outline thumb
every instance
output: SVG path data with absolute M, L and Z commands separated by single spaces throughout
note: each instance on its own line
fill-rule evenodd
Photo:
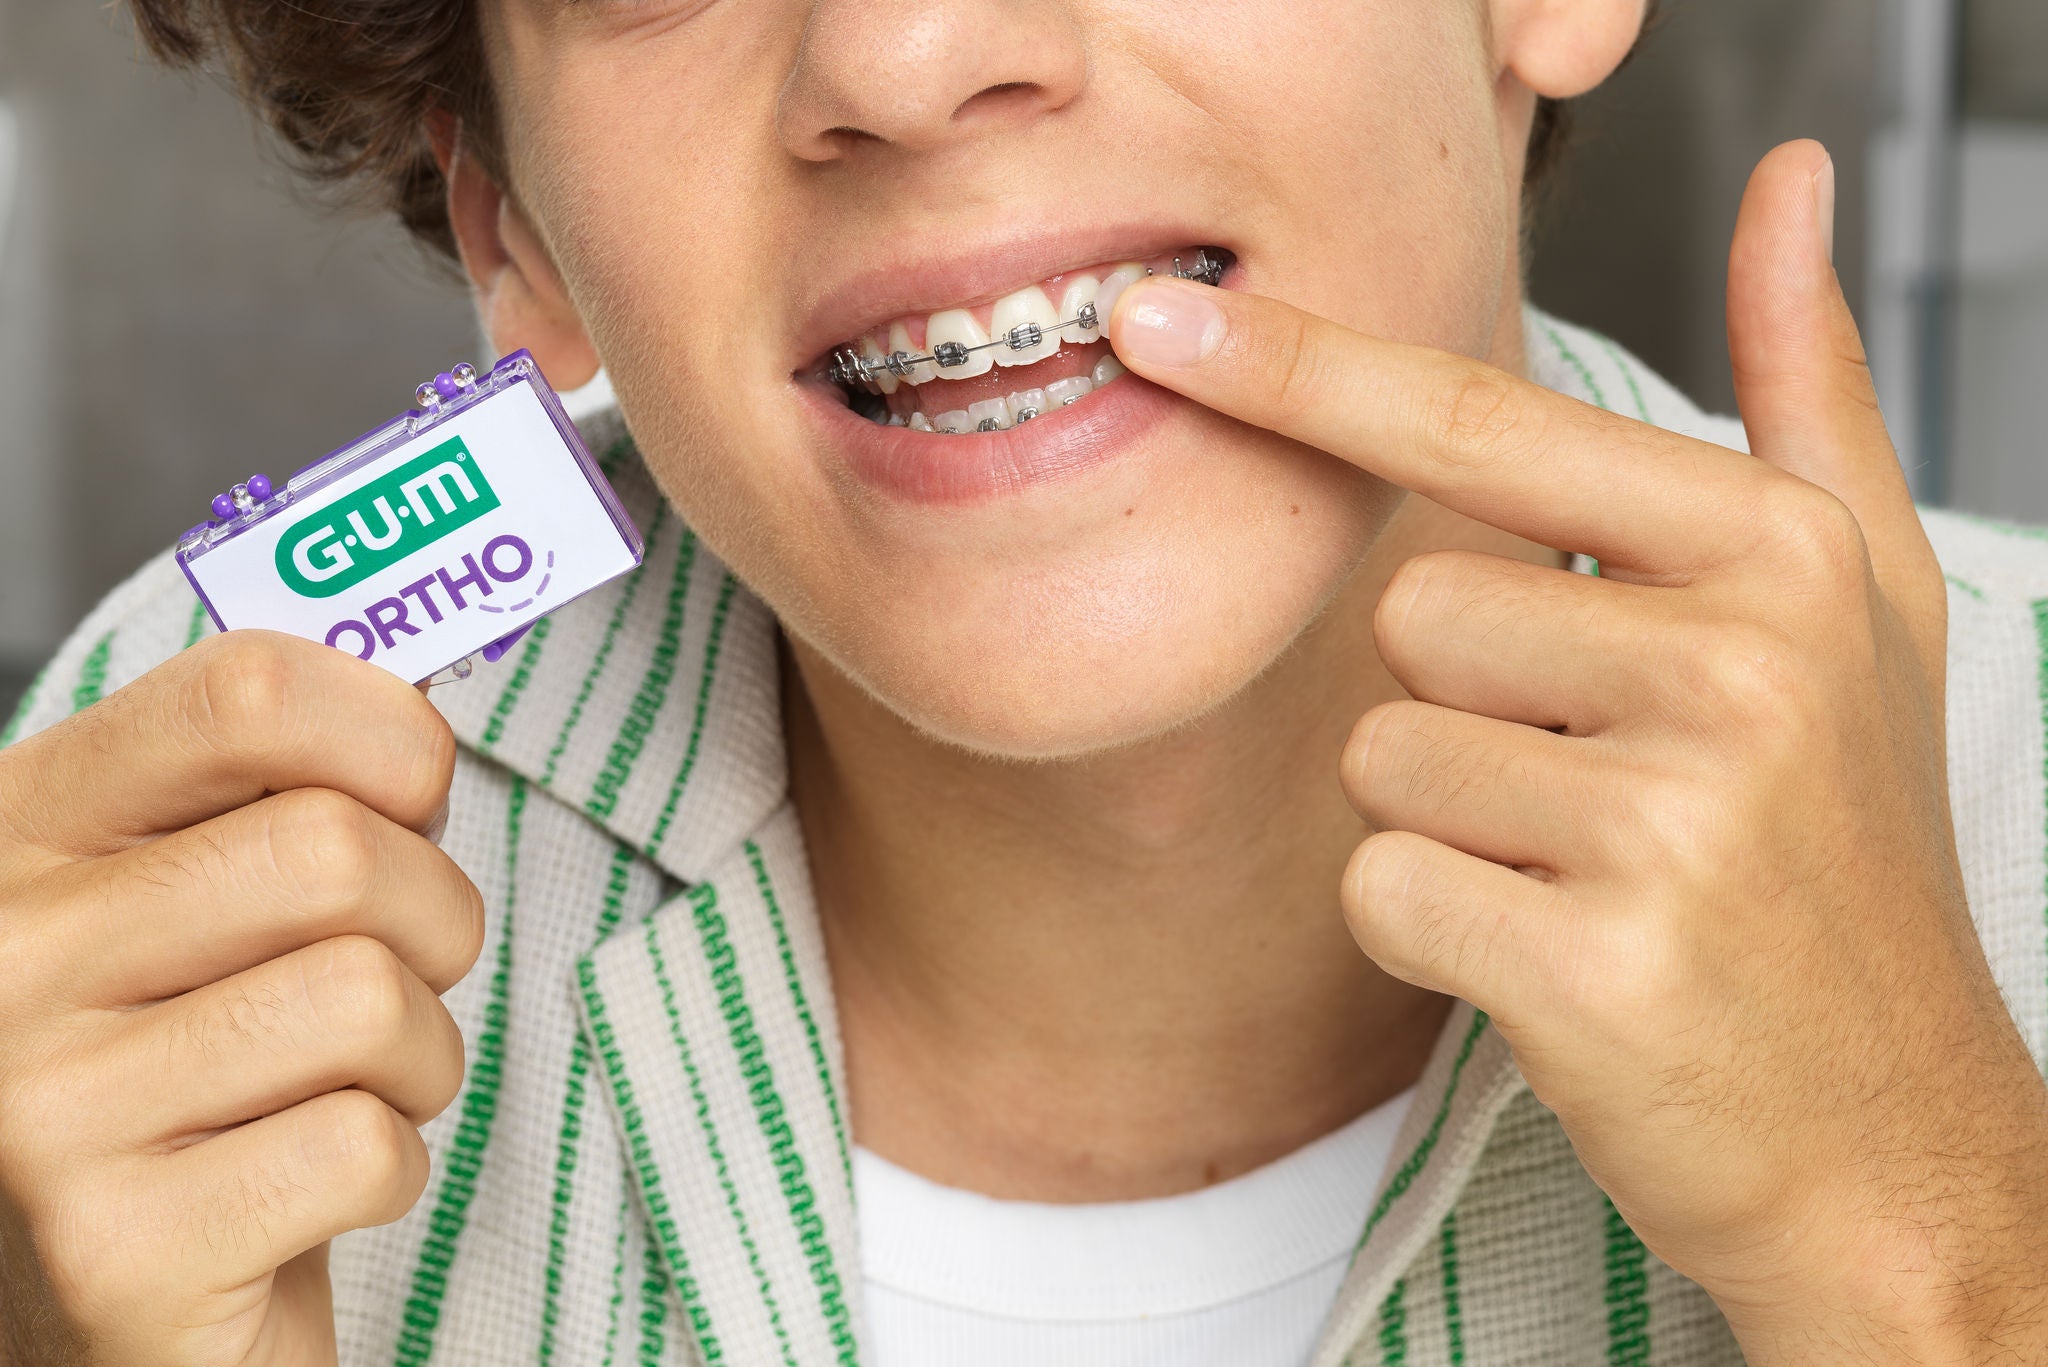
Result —
M 1805 139 L 1777 147 L 1758 164 L 1744 196 L 1731 250 L 1727 308 L 1730 353 L 1737 397 L 1754 455 L 1834 494 L 1853 512 L 1862 530 L 1876 579 L 1933 664 L 1940 662 L 1946 593 L 1879 407 L 1860 336 L 1832 263 L 1835 165 L 1821 144 Z

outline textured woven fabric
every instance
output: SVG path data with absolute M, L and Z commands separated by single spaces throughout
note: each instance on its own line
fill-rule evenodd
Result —
M 543 621 L 506 659 L 432 695 L 462 743 L 444 844 L 489 902 L 488 942 L 475 969 L 445 997 L 466 1038 L 468 1068 L 460 1100 L 424 1130 L 435 1166 L 423 1199 L 403 1220 L 336 1240 L 331 1266 L 344 1364 L 858 1363 L 862 1326 L 839 1040 L 799 827 L 786 801 L 772 616 L 674 516 L 610 410 L 582 424 L 649 543 L 644 566 Z M 1461 1004 L 1436 1043 L 1313 1360 L 1316 1367 L 1358 1362 L 1736 1364 L 1739 1351 L 1711 1300 L 1642 1247 L 1578 1164 L 1554 1117 L 1535 1100 L 1484 1016 Z M 1925 514 L 1950 580 L 1950 749 L 1955 821 L 1973 913 L 2000 986 L 2037 1059 L 2048 1053 L 2048 935 L 2044 935 L 2044 651 L 2048 630 L 2048 543 L 2042 532 Z M 146 671 L 211 630 L 167 552 L 110 594 L 60 649 L 0 742 L 46 727 Z M 1742 446 L 1740 424 L 1707 416 L 1605 339 L 1529 311 L 1531 372 L 1550 387 L 1706 439 Z

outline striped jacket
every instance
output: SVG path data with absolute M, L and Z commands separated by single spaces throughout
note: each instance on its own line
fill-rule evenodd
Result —
M 436 1164 L 423 1198 L 404 1220 L 337 1239 L 331 1261 L 344 1364 L 857 1364 L 865 1351 L 838 1033 L 799 828 L 786 797 L 772 616 L 667 507 L 613 412 L 584 424 L 650 547 L 642 568 L 546 619 L 504 660 L 433 694 L 461 742 L 445 846 L 486 894 L 489 938 L 476 968 L 445 997 L 468 1042 L 461 1098 L 424 1131 Z M 1313 1362 L 1736 1364 L 1740 1353 L 1711 1299 L 1647 1251 L 1581 1168 L 1553 1115 L 1535 1100 L 1484 1014 L 1460 1004 L 1434 1046 Z M 1950 742 L 1955 819 L 1973 912 L 1997 977 L 2037 1059 L 2048 1051 L 2048 935 L 2044 935 L 2044 723 L 2048 723 L 2048 546 L 2039 532 L 1926 514 L 1951 585 Z M 90 615 L 46 670 L 7 737 L 45 726 L 137 676 L 210 630 L 167 555 L 149 562 Z M 1551 387 L 1716 441 L 1741 445 L 1740 424 L 1707 417 L 1607 341 L 1530 311 L 1531 371 Z

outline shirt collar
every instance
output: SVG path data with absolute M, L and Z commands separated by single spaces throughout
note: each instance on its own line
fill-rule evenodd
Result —
M 616 409 L 607 409 L 578 424 L 647 544 L 642 565 L 547 616 L 494 665 L 480 665 L 468 681 L 432 690 L 461 745 L 527 778 L 687 884 L 699 882 L 739 847 L 782 802 L 786 788 L 774 617 L 676 515 L 644 464 Z

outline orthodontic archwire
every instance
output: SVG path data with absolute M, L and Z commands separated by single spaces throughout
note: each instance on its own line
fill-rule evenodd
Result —
M 1094 302 L 1081 304 L 1075 318 L 1047 326 L 1034 323 L 1022 323 L 988 342 L 972 346 L 957 342 L 941 342 L 926 355 L 913 355 L 903 349 L 876 357 L 864 357 L 850 344 L 835 349 L 820 378 L 843 385 L 869 385 L 880 372 L 906 378 L 916 365 L 929 363 L 943 369 L 965 365 L 974 352 L 1005 346 L 1019 352 L 1042 344 L 1047 334 L 1078 326 L 1083 332 L 1100 330 Z M 1218 284 L 1227 264 L 1204 249 L 1197 250 L 1191 263 L 1184 267 L 1180 256 L 1173 257 L 1172 276 L 1214 286 Z

